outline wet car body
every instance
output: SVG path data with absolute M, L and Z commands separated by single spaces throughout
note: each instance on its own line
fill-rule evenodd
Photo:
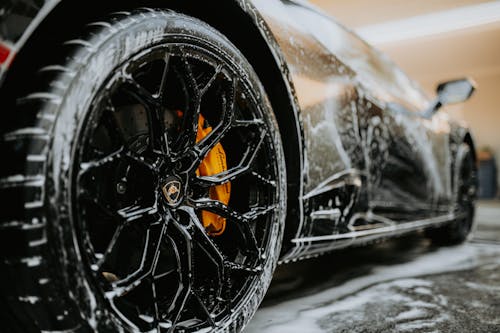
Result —
M 304 2 L 283 0 L 223 1 L 219 8 L 206 4 L 196 4 L 192 1 L 127 1 L 120 5 L 125 9 L 139 6 L 164 7 L 200 18 L 223 32 L 247 57 L 261 78 L 273 104 L 283 138 L 288 178 L 288 208 L 282 262 L 305 258 L 331 250 L 447 223 L 454 220 L 454 205 L 456 193 L 457 151 L 460 144 L 465 142 L 474 147 L 467 127 L 451 122 L 443 112 L 428 117 L 423 113 L 433 102 L 388 59 L 329 17 Z M 44 43 L 40 37 L 70 25 L 69 20 L 84 21 L 93 16 L 119 9 L 116 5 L 95 3 L 73 5 L 61 0 L 34 1 L 6 1 L 0 8 L 0 78 L 3 82 L 2 93 L 7 95 L 16 75 L 29 66 L 30 51 L 42 52 Z M 64 39 L 64 32 L 58 32 L 52 39 Z M 50 49 L 36 55 L 50 58 Z M 57 18 L 66 20 L 58 27 Z

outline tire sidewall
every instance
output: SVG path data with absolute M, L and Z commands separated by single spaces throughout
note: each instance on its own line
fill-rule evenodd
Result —
M 95 331 L 120 331 L 120 326 L 107 309 L 108 307 L 90 273 L 84 264 L 85 256 L 81 253 L 72 209 L 73 195 L 72 183 L 73 175 L 73 163 L 79 139 L 94 98 L 115 68 L 142 50 L 180 37 L 193 39 L 223 54 L 223 56 L 238 66 L 244 81 L 249 82 L 259 101 L 269 127 L 274 128 L 273 139 L 279 165 L 278 169 L 280 198 L 277 219 L 273 221 L 269 241 L 269 249 L 275 252 L 267 254 L 263 273 L 235 308 L 230 318 L 222 323 L 218 331 L 239 331 L 246 325 L 260 304 L 269 285 L 280 251 L 286 209 L 285 170 L 283 153 L 277 124 L 263 89 L 250 65 L 232 44 L 219 33 L 202 22 L 186 16 L 164 11 L 144 11 L 114 21 L 109 28 L 102 29 L 87 40 L 83 39 L 65 65 L 66 69 L 52 86 L 61 97 L 61 101 L 56 110 L 57 117 L 52 132 L 52 139 L 48 150 L 46 203 L 48 207 L 48 220 L 57 264 L 62 268 L 64 288 L 68 288 L 68 298 L 77 302 L 85 324 Z M 53 105 L 42 111 L 53 113 Z
M 458 213 L 466 214 L 466 216 L 456 221 L 453 227 L 453 233 L 455 237 L 459 242 L 471 239 L 476 227 L 474 216 L 475 216 L 475 205 L 476 195 L 469 193 L 471 184 L 477 189 L 477 172 L 472 154 L 471 147 L 464 142 L 459 149 L 460 158 L 457 170 L 457 181 L 456 200 L 458 207 Z M 466 163 L 470 170 L 471 171 L 464 176 L 470 179 L 458 179 L 460 178 L 464 178 L 461 171 Z M 465 189 L 460 187 L 461 181 L 466 182 L 468 184 Z M 465 194 L 466 199 L 462 198 Z M 462 193 L 467 190 L 467 193 Z

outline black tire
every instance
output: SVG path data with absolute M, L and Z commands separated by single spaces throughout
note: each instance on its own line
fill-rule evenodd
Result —
M 458 168 L 455 174 L 455 184 L 457 184 L 457 188 L 455 196 L 455 213 L 457 217 L 453 222 L 442 227 L 426 230 L 426 234 L 436 245 L 452 245 L 459 244 L 467 240 L 473 230 L 475 209 L 475 203 L 477 192 L 477 169 L 472 151 L 469 145 L 464 143 L 459 146 L 457 157 Z
M 17 112 L 35 115 L 20 121 L 20 125 L 2 136 L 2 156 L 12 156 L 12 166 L 2 172 L 0 183 L 1 201 L 9 203 L 2 209 L 0 224 L 2 249 L 1 292 L 2 329 L 12 332 L 62 331 L 81 332 L 149 331 L 174 332 L 181 330 L 239 331 L 244 328 L 261 302 L 268 287 L 280 253 L 286 207 L 286 181 L 284 159 L 278 126 L 263 88 L 247 60 L 223 35 L 199 20 L 165 10 L 142 9 L 132 13 L 119 12 L 107 21 L 89 25 L 91 31 L 81 38 L 69 41 L 72 50 L 64 54 L 64 62 L 43 68 L 40 73 L 45 79 L 34 92 L 19 100 Z M 229 170 L 222 174 L 203 177 L 195 174 L 194 163 L 199 163 L 208 150 L 210 139 L 192 143 L 193 125 L 199 111 L 208 120 L 226 150 Z M 203 226 L 200 210 L 213 212 L 227 220 L 226 232 L 219 237 L 196 228 Z M 209 186 L 232 182 L 231 200 L 227 206 L 211 199 Z M 175 198 L 162 198 L 161 188 L 169 185 L 174 174 L 179 183 L 173 190 L 184 191 Z M 163 97 L 170 74 L 176 81 L 176 91 L 169 96 L 173 103 Z M 98 249 L 108 231 L 113 227 L 119 241 L 109 240 L 104 252 Z M 161 59 L 166 69 L 154 85 L 150 86 Z M 175 102 L 186 107 L 177 119 L 170 119 Z M 118 117 L 118 112 L 125 117 L 110 127 L 104 123 Z M 140 256 L 138 270 L 121 267 L 130 265 Z M 112 150 L 120 133 L 121 151 Z M 166 276 L 175 293 L 165 291 Z M 118 176 L 125 180 L 128 187 L 114 183 Z M 138 211 L 150 202 L 149 212 Z M 158 274 L 160 266 L 170 268 Z M 216 132 L 226 125 L 228 131 Z M 106 98 L 112 105 L 104 106 Z M 125 128 L 124 121 L 133 124 Z

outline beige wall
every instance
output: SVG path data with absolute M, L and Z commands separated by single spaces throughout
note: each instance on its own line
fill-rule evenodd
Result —
M 361 26 L 378 23 L 420 15 L 445 10 L 456 8 L 467 5 L 471 5 L 488 2 L 490 0 L 418 0 L 414 1 L 406 0 L 310 0 L 311 3 L 318 6 L 351 28 L 357 28 Z

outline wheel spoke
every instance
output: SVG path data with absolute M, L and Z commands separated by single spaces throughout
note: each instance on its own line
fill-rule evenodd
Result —
M 149 170 L 154 172 L 157 170 L 143 159 L 135 155 L 135 153 L 128 151 L 123 147 L 97 160 L 81 163 L 77 178 L 78 189 L 77 194 L 79 199 L 82 199 L 94 205 L 103 213 L 110 217 L 121 221 L 128 222 L 140 218 L 147 215 L 151 215 L 157 212 L 157 197 L 151 206 L 146 207 L 136 204 L 119 209 L 115 208 L 107 202 L 103 202 L 103 195 L 98 187 L 94 187 L 103 179 L 104 175 L 114 171 L 116 162 L 126 159 L 143 166 L 147 166 Z M 86 176 L 91 172 L 95 172 L 102 168 L 107 168 L 110 170 L 104 170 L 97 180 L 93 179 L 85 180 Z M 89 188 L 92 184 L 92 189 Z
M 167 228 L 168 221 L 164 221 L 160 220 L 153 224 L 147 229 L 145 242 L 140 265 L 138 269 L 127 277 L 121 280 L 112 283 L 113 291 L 108 293 L 108 297 L 119 297 L 129 292 L 141 284 L 143 280 L 151 276 L 151 278 L 154 274 L 158 260 L 161 244 Z
M 261 273 L 263 269 L 261 265 L 255 266 L 257 267 L 252 267 L 248 265 L 231 262 L 226 262 L 225 266 L 232 270 L 239 271 L 241 271 L 252 275 L 256 275 Z
M 134 79 L 130 75 L 126 74 L 124 77 L 124 81 L 122 87 L 124 91 L 138 102 L 145 107 L 155 107 L 155 108 L 160 106 L 159 100 L 151 93 Z
M 126 141 L 119 123 L 115 116 L 116 110 L 109 94 L 106 94 L 104 98 L 105 99 L 104 104 L 105 102 L 103 113 L 102 115 L 103 119 L 103 124 L 107 131 L 108 135 L 118 143 L 124 145 Z
M 253 177 L 263 184 L 268 185 L 274 187 L 276 187 L 276 182 L 272 180 L 270 180 L 265 177 L 254 171 L 252 171 L 251 174 Z
M 239 229 L 244 240 L 245 245 L 245 249 L 248 250 L 249 253 L 253 253 L 257 258 L 260 258 L 261 251 L 254 233 L 249 223 L 245 223 L 243 224 L 237 224 L 238 229 Z
M 154 318 L 154 325 L 156 326 L 157 332 L 157 333 L 161 333 L 161 329 L 160 325 L 161 317 L 159 306 L 158 297 L 156 288 L 156 284 L 154 281 L 151 285 L 153 298 Z
M 219 201 L 205 198 L 200 199 L 191 199 L 190 202 L 196 209 L 206 210 L 216 214 L 222 217 L 234 220 L 241 223 L 248 223 L 255 220 L 260 217 L 269 213 L 276 209 L 279 206 L 275 205 L 272 205 L 264 207 L 257 207 L 251 208 L 248 212 L 243 214 L 236 211 L 232 209 L 228 206 Z
M 78 194 L 79 198 L 87 201 L 87 202 L 91 203 L 95 206 L 103 213 L 109 217 L 119 220 L 123 217 L 117 211 L 111 208 L 104 203 L 96 196 L 92 194 L 88 191 L 86 189 L 80 188 Z
M 214 321 L 208 308 L 201 298 L 199 296 L 197 293 L 193 292 L 192 294 L 194 298 L 198 303 L 200 307 L 205 314 L 208 322 L 213 328 L 216 328 L 216 324 Z
M 167 132 L 164 123 L 159 114 L 158 109 L 146 108 L 147 109 L 150 146 L 151 150 L 155 153 L 165 155 L 169 155 L 170 153 L 168 142 Z
M 186 84 L 187 84 L 185 88 L 187 89 L 190 96 L 192 98 L 200 99 L 201 95 L 201 92 L 198 86 L 196 79 L 195 79 L 191 65 L 188 60 L 185 56 L 181 57 L 180 65 L 180 69 L 183 71 L 184 77 L 187 81 Z
M 164 123 L 164 121 L 160 115 L 161 105 L 160 98 L 156 97 L 138 83 L 132 77 L 126 76 L 124 87 L 126 92 L 139 102 L 145 109 L 148 121 L 149 141 L 150 149 L 155 153 L 165 155 L 169 153 L 167 133 Z M 160 85 L 163 90 L 166 78 L 166 77 L 162 77 Z M 167 75 L 167 65 L 163 74 L 163 75 Z
M 118 149 L 96 160 L 81 163 L 79 172 L 77 177 L 79 182 L 80 182 L 82 178 L 91 171 L 103 167 L 107 166 L 120 160 L 125 158 L 142 166 L 152 171 L 156 172 L 157 170 L 155 164 L 151 162 L 122 146 Z
M 209 75 L 207 82 L 205 83 L 204 81 L 206 80 L 200 80 L 198 77 L 196 81 L 202 81 L 202 82 L 203 86 L 204 87 L 199 88 L 200 90 L 200 96 L 206 95 L 205 94 L 215 81 L 221 72 L 222 68 L 222 65 L 218 65 L 215 69 L 214 73 L 208 74 L 208 75 L 204 75 L 205 77 Z M 200 85 L 201 84 L 198 84 L 198 88 Z
M 243 157 L 238 165 L 218 174 L 207 176 L 194 177 L 194 181 L 197 185 L 208 187 L 221 185 L 233 180 L 238 177 L 250 171 L 251 169 L 251 165 L 255 159 L 264 141 L 266 133 L 263 130 L 257 140 L 248 146 L 243 156 Z
M 232 127 L 245 127 L 245 128 L 257 126 L 264 126 L 265 124 L 264 120 L 263 119 L 255 118 L 257 119 L 245 120 L 235 120 L 232 125 Z
M 156 172 L 158 171 L 158 166 L 156 162 L 157 161 L 152 161 L 141 156 L 129 150 L 125 150 L 123 156 L 124 157 L 135 163 L 144 167 L 145 167 L 151 171 Z
M 196 200 L 191 200 L 191 204 L 197 209 L 206 210 L 228 219 L 238 222 L 237 225 L 247 246 L 251 251 L 260 255 L 260 251 L 258 243 L 251 227 L 250 222 L 262 215 L 273 210 L 276 207 L 272 207 L 252 210 L 246 214 L 242 214 L 235 211 L 226 205 L 218 201 L 209 199 L 200 199 Z
M 158 280 L 163 278 L 167 276 L 175 273 L 176 271 L 176 269 L 171 269 L 167 271 L 162 273 L 156 274 L 154 277 L 155 280 Z
M 112 252 L 113 251 L 118 240 L 123 230 L 124 226 L 124 224 L 119 224 L 116 228 L 114 233 L 106 249 L 102 255 L 102 257 L 97 261 L 96 266 L 96 271 L 99 271 L 104 263 L 107 261 L 108 257 Z
M 222 118 L 218 125 L 195 147 L 198 151 L 197 154 L 200 161 L 204 159 L 206 156 L 224 136 L 232 126 L 233 122 L 234 114 L 234 109 L 237 79 L 233 79 L 231 91 L 227 93 L 228 96 L 222 95 Z
M 128 206 L 117 211 L 119 216 L 123 219 L 125 223 L 128 223 L 140 219 L 144 219 L 158 212 L 156 201 L 152 206 L 144 207 L 137 205 Z
M 162 105 L 164 101 L 165 89 L 167 81 L 167 77 L 170 69 L 170 55 L 166 54 L 164 61 L 165 65 L 163 70 L 161 79 L 157 93 L 158 99 Z
M 100 159 L 87 162 L 80 163 L 80 169 L 78 175 L 78 181 L 90 171 L 94 170 L 97 168 L 108 165 L 111 163 L 113 163 L 122 157 L 124 152 L 125 152 L 125 148 L 122 146 L 117 150 L 113 152 L 108 154 Z
M 269 205 L 271 206 L 263 207 L 257 207 L 253 208 L 248 212 L 243 215 L 248 219 L 248 220 L 253 221 L 262 216 L 266 215 L 271 212 L 278 208 L 278 205 Z
M 109 293 L 106 293 L 107 298 L 108 297 L 111 307 L 121 320 L 123 320 L 126 324 L 133 332 L 137 332 L 141 331 L 140 328 L 125 315 L 121 312 L 116 303 L 115 304 L 116 299 L 114 295 L 109 295 Z
M 203 198 L 201 199 L 191 199 L 190 203 L 197 209 L 205 210 L 216 214 L 222 217 L 230 219 L 238 222 L 241 224 L 246 224 L 251 221 L 244 215 L 236 211 L 219 201 L 210 199 Z
M 190 65 L 186 57 L 182 57 L 180 63 L 180 69 L 184 75 L 180 75 L 186 80 L 184 86 L 189 96 L 187 107 L 182 118 L 182 122 L 181 133 L 179 137 L 177 146 L 182 154 L 186 152 L 189 148 L 194 146 L 198 128 L 198 120 L 200 112 L 201 94 L 199 90 Z
M 220 297 L 222 293 L 222 282 L 225 281 L 226 277 L 224 266 L 225 259 L 223 255 L 213 241 L 208 235 L 203 225 L 196 214 L 193 208 L 189 207 L 181 207 L 179 208 L 188 214 L 193 228 L 193 238 L 195 238 L 198 244 L 214 264 L 216 266 L 219 284 L 217 292 L 217 297 Z
M 173 220 L 171 224 L 175 232 L 178 232 L 178 243 L 173 242 L 178 266 L 179 281 L 179 285 L 174 298 L 168 309 L 167 313 L 172 320 L 172 325 L 168 332 L 174 332 L 175 329 L 187 302 L 192 293 L 192 284 L 193 280 L 192 265 L 193 240 L 189 232 L 184 226 Z

